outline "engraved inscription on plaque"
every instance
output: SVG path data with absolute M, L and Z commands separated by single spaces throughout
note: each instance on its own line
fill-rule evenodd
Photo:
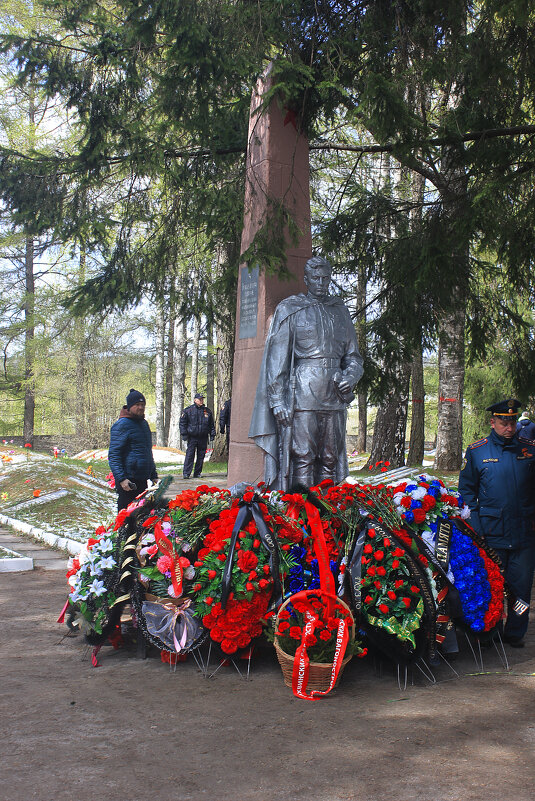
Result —
M 241 267 L 240 313 L 239 339 L 243 339 L 256 337 L 257 333 L 258 290 L 259 267 L 255 266 L 249 271 L 248 267 Z

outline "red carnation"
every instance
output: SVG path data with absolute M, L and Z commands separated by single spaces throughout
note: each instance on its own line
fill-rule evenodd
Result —
M 408 608 L 410 606 L 411 602 L 412 601 L 408 598 L 404 597 L 402 600 L 405 606 L 406 607 Z
M 396 594 L 394 591 L 390 590 L 387 592 L 387 596 L 392 600 L 396 600 Z
M 428 511 L 432 509 L 436 504 L 436 500 L 433 496 L 429 495 L 426 495 L 422 500 L 422 509 L 427 512 Z
M 367 595 L 364 600 L 364 603 L 369 605 L 370 604 L 374 601 L 373 600 L 372 596 L 368 595 Z
M 379 605 L 379 609 L 383 614 L 387 614 L 389 611 L 389 609 L 387 605 L 385 604 L 381 604 Z
M 417 508 L 413 510 L 414 520 L 414 522 L 418 524 L 425 522 L 426 518 L 426 514 L 424 509 L 422 508 Z
M 291 626 L 293 627 L 290 627 L 288 632 L 289 636 L 293 638 L 294 639 L 301 639 L 302 633 L 300 627 L 296 626 Z
M 381 561 L 384 557 L 384 551 L 380 550 L 379 550 L 374 553 L 374 557 L 377 561 Z
M 213 570 L 208 570 L 208 577 L 210 580 L 214 579 L 217 575 L 217 571 Z
M 240 569 L 244 572 L 249 573 L 250 571 L 255 569 L 258 564 L 258 558 L 256 554 L 252 551 L 246 551 L 242 550 L 238 555 L 238 565 Z

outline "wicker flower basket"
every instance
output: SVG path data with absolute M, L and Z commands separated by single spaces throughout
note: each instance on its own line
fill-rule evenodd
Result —
M 309 691 L 326 691 L 330 685 L 333 663 L 320 663 L 311 661 L 309 664 L 309 671 L 307 689 Z M 293 687 L 292 681 L 293 677 L 294 660 L 294 656 L 287 654 L 280 646 L 278 637 L 275 637 L 274 644 L 278 660 L 282 670 L 284 682 L 289 688 Z M 349 629 L 349 642 L 352 643 L 355 637 L 355 625 L 352 613 L 349 607 L 342 599 L 338 598 L 337 602 L 347 610 L 350 616 L 351 623 Z M 334 687 L 338 685 L 341 677 L 346 665 L 351 661 L 353 655 L 349 654 L 342 662 Z M 278 613 L 276 623 L 276 627 L 278 627 L 280 612 L 293 600 L 290 596 L 281 606 Z M 317 591 L 313 592 L 318 595 Z

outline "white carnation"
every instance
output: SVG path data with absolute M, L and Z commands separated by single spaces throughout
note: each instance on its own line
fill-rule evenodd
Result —
M 420 500 L 424 498 L 427 493 L 426 489 L 422 487 L 418 487 L 417 489 L 413 490 L 410 494 L 411 497 L 416 500 Z

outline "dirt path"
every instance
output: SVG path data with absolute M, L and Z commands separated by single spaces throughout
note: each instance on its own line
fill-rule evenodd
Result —
M 138 661 L 134 650 L 101 649 L 99 669 L 92 668 L 82 637 L 63 638 L 66 628 L 55 623 L 66 597 L 64 579 L 60 571 L 39 569 L 27 574 L 0 573 L 0 667 L 2 728 L 0 801 L 175 801 L 365 801 L 503 801 L 532 801 L 535 776 L 535 625 L 525 650 L 507 651 L 512 670 L 507 676 L 494 652 L 485 655 L 487 675 L 465 675 L 478 672 L 465 646 L 454 666 L 462 675 L 457 679 L 447 667 L 437 670 L 438 684 L 432 686 L 419 675 L 401 692 L 391 668 L 384 664 L 382 675 L 375 675 L 373 661 L 352 660 L 336 693 L 318 702 L 298 701 L 284 685 L 278 664 L 268 649 L 253 660 L 251 681 L 242 680 L 231 668 L 222 668 L 212 680 L 203 679 L 190 659 L 173 673 L 155 657 Z

